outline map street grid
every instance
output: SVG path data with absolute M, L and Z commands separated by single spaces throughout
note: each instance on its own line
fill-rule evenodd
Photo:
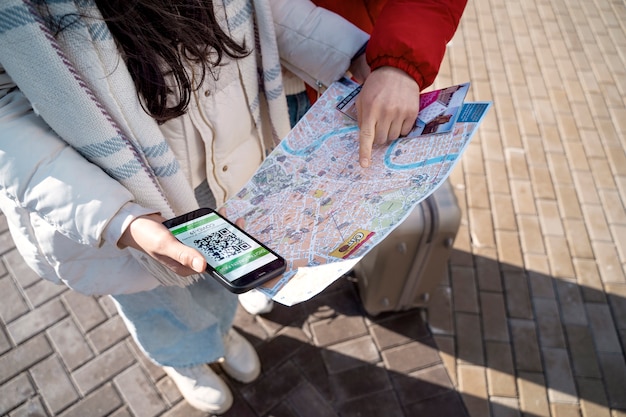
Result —
M 491 106 L 490 102 L 464 103 L 458 112 L 456 121 L 449 132 L 421 135 L 423 127 L 385 146 L 375 146 L 372 152 L 372 165 L 363 169 L 358 162 L 358 127 L 353 119 L 335 108 L 357 85 L 345 79 L 332 84 L 258 169 L 252 178 L 235 197 L 226 202 L 225 207 L 230 218 L 246 218 L 246 231 L 287 259 L 287 272 L 259 289 L 281 304 L 292 305 L 311 298 L 353 268 L 360 259 L 405 219 L 413 208 L 432 193 L 447 177 L 462 155 L 478 126 Z

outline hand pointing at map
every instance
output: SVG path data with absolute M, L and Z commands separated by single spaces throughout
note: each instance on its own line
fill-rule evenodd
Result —
M 357 72 L 350 70 L 356 81 L 365 83 L 357 101 L 360 149 L 359 156 L 361 166 L 366 167 L 370 165 L 371 149 L 374 144 L 388 143 L 407 133 L 417 118 L 420 92 L 432 85 L 438 73 L 448 44 L 453 38 L 468 0 L 380 0 L 362 1 L 313 0 L 316 5 L 337 13 L 370 34 L 364 58 L 372 69 L 371 76 L 359 79 Z M 358 59 L 354 56 L 352 64 Z
M 408 134 L 414 126 L 419 111 L 420 99 L 420 87 L 413 78 L 403 71 L 394 67 L 386 66 L 377 69 L 369 74 L 365 80 L 356 102 L 360 132 L 359 137 L 359 162 L 362 167 L 370 166 L 372 148 L 374 144 L 381 145 L 399 138 L 400 136 Z

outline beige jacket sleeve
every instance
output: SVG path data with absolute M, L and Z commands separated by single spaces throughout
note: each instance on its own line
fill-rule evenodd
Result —
M 284 67 L 297 75 L 310 85 L 316 88 L 324 87 L 341 78 L 348 70 L 352 58 L 369 38 L 368 34 L 337 14 L 316 6 L 310 0 L 270 0 L 281 61 Z

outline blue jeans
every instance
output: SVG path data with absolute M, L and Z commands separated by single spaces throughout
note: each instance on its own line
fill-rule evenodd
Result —
M 238 298 L 210 277 L 187 287 L 162 286 L 152 290 L 138 293 L 112 296 L 127 327 L 141 349 L 151 361 L 160 366 L 184 367 L 214 362 L 224 355 L 223 338 L 230 328 L 237 308 Z
M 292 129 L 295 125 L 304 115 L 310 108 L 311 104 L 306 92 L 307 91 L 295 94 L 287 95 L 287 102 L 289 113 L 290 123 Z

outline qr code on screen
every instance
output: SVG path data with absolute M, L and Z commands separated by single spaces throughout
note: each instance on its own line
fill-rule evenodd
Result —
M 233 233 L 227 229 L 223 228 L 206 236 L 201 239 L 195 240 L 194 243 L 202 252 L 216 261 L 221 261 L 227 258 L 234 256 L 251 248 L 249 244 L 239 238 Z

